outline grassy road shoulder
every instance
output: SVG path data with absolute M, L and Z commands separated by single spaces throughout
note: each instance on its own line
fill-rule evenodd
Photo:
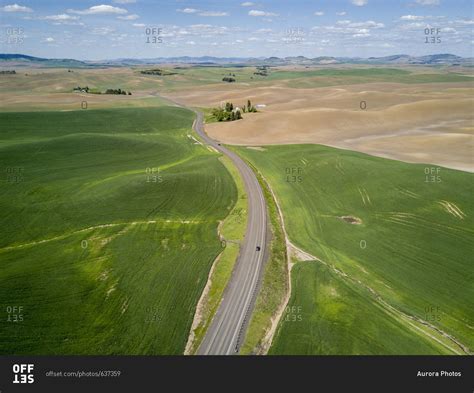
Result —
M 197 350 L 217 310 L 223 295 L 226 286 L 230 279 L 234 265 L 238 257 L 240 249 L 240 244 L 244 237 L 247 224 L 247 218 L 248 202 L 243 183 L 239 173 L 229 158 L 223 155 L 220 159 L 234 180 L 237 187 L 237 199 L 228 209 L 232 209 L 229 214 L 221 223 L 218 229 L 220 239 L 225 245 L 223 252 L 217 257 L 209 274 L 208 282 L 199 302 L 186 348 L 185 354 L 194 354 Z
M 262 284 L 256 300 L 255 306 L 242 347 L 239 353 L 243 355 L 256 354 L 265 354 L 268 349 L 267 335 L 272 326 L 273 319 L 278 317 L 278 312 L 284 301 L 289 287 L 289 273 L 287 261 L 286 242 L 278 209 L 269 186 L 259 171 L 248 161 L 246 161 L 255 173 L 262 188 L 267 206 L 272 236 L 270 244 L 270 253 L 267 262 L 266 261 Z

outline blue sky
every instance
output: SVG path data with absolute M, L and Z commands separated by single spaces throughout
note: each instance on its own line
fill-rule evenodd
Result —
M 45 57 L 63 57 L 92 60 L 128 57 L 143 58 L 181 56 L 259 57 L 264 56 L 353 56 L 368 57 L 403 53 L 413 55 L 440 53 L 452 53 L 468 57 L 473 56 L 473 2 L 469 0 L 333 0 L 323 1 L 283 0 L 244 1 L 153 0 L 73 0 L 69 1 L 37 0 L 0 0 L 1 53 L 21 53 Z M 161 43 L 152 43 L 154 34 L 146 29 L 161 28 Z M 433 35 L 437 43 L 430 43 Z

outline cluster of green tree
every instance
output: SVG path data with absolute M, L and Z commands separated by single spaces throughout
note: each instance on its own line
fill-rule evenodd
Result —
M 248 100 L 246 105 L 243 106 L 243 110 L 244 114 L 246 112 L 253 113 L 257 112 L 257 110 L 255 106 L 253 106 L 250 100 Z
M 256 67 L 257 71 L 253 73 L 255 74 L 254 75 L 268 76 L 268 66 L 258 66 Z
M 230 102 L 226 102 L 224 108 L 215 108 L 212 110 L 212 114 L 216 120 L 220 122 L 223 121 L 231 121 L 238 120 L 242 119 L 241 110 L 238 108 L 234 108 L 233 104 Z
M 161 70 L 163 69 L 152 69 L 148 70 L 144 70 L 140 71 L 141 74 L 150 75 L 166 76 L 170 75 L 174 75 L 177 74 L 172 72 Z
M 84 92 L 88 93 L 90 89 L 89 88 L 88 86 L 82 87 L 78 86 L 73 88 L 73 91 L 77 91 Z
M 226 76 L 222 79 L 222 81 L 232 83 L 230 82 L 234 82 L 237 80 L 234 77 Z
M 14 70 L 2 70 L 1 72 L 0 70 L 0 74 L 16 74 L 16 71 Z
M 107 89 L 105 92 L 105 94 L 109 94 L 124 95 L 132 95 L 132 93 L 130 91 L 128 92 L 119 88 L 120 89 Z
M 242 112 L 257 112 L 257 110 L 252 104 L 250 100 L 248 100 L 246 105 L 243 106 L 242 109 L 238 107 L 234 107 L 233 102 L 227 102 L 223 108 L 213 108 L 211 113 L 214 118 L 219 122 L 224 121 L 231 121 L 238 120 L 242 119 Z

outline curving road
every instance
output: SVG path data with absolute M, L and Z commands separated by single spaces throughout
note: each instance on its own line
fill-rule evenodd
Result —
M 260 280 L 263 274 L 263 267 L 266 255 L 267 213 L 266 204 L 261 186 L 252 170 L 238 155 L 224 147 L 212 139 L 205 133 L 202 112 L 187 107 L 169 98 L 161 96 L 157 93 L 152 93 L 153 96 L 157 96 L 169 101 L 178 106 L 191 110 L 196 113 L 196 118 L 193 124 L 193 128 L 203 141 L 231 159 L 239 171 L 243 180 L 248 199 L 248 221 L 244 240 L 241 245 L 239 256 L 234 267 L 231 277 L 224 292 L 223 298 L 198 350 L 197 355 L 229 355 L 238 353 L 254 306 Z M 256 251 L 259 246 L 261 251 Z
M 222 146 L 212 139 L 208 137 L 204 130 L 202 112 L 195 111 L 197 117 L 193 125 L 194 129 L 206 143 L 230 158 L 238 169 L 242 177 L 248 198 L 248 222 L 245 237 L 240 249 L 240 253 L 229 282 L 224 292 L 224 296 L 200 346 L 198 350 L 198 355 L 226 355 L 238 353 L 253 308 L 258 286 L 263 270 L 266 246 L 267 221 L 266 204 L 261 187 L 255 175 L 248 165 L 235 153 Z M 262 248 L 257 252 L 257 247 Z

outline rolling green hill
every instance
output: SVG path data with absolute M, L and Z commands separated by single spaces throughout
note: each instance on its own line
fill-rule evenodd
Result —
M 0 225 L 0 298 L 2 317 L 0 332 L 0 354 L 178 354 L 183 352 L 194 313 L 212 263 L 223 248 L 217 234 L 218 221 L 224 219 L 236 201 L 237 191 L 231 175 L 218 159 L 219 155 L 210 151 L 190 138 L 193 113 L 175 106 L 149 109 L 84 110 L 68 112 L 0 113 L 0 123 L 6 125 L 0 140 L 2 177 Z M 21 314 L 23 321 L 13 322 Z
M 430 165 L 410 164 L 369 156 L 364 154 L 315 145 L 267 146 L 264 151 L 237 147 L 238 152 L 252 163 L 270 183 L 282 208 L 287 232 L 291 242 L 316 257 L 319 261 L 297 263 L 292 272 L 293 290 L 287 315 L 281 320 L 270 354 L 396 354 L 465 353 L 474 349 L 474 269 L 472 263 L 473 218 L 474 210 L 472 202 L 473 174 Z

